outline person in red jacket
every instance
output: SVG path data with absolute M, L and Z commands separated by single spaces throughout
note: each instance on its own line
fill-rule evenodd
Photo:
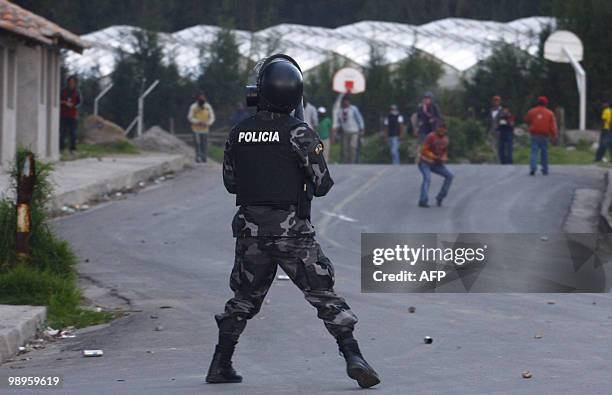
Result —
M 70 141 L 69 149 L 72 152 L 76 150 L 76 138 L 78 122 L 78 110 L 82 102 L 81 95 L 77 87 L 78 81 L 77 77 L 73 75 L 68 77 L 66 87 L 61 91 L 60 102 L 61 106 L 60 113 L 60 151 L 65 150 L 65 141 L 68 137 Z
M 548 99 L 545 95 L 538 98 L 538 105 L 532 108 L 524 117 L 525 122 L 529 125 L 529 129 L 531 136 L 531 147 L 530 170 L 530 175 L 534 176 L 537 169 L 537 161 L 538 151 L 540 152 L 541 158 L 542 175 L 548 175 L 548 142 L 550 138 L 556 144 L 557 128 L 554 113 L 547 108 Z
M 444 177 L 444 182 L 441 189 L 436 198 L 437 205 L 441 206 L 443 200 L 446 196 L 453 180 L 454 176 L 445 165 L 448 159 L 448 148 L 449 140 L 446 135 L 447 127 L 443 121 L 438 121 L 435 131 L 428 134 L 425 139 L 422 148 L 418 166 L 423 178 L 421 189 L 419 204 L 420 207 L 429 207 L 428 200 L 428 193 L 431 180 L 431 174 L 432 172 Z

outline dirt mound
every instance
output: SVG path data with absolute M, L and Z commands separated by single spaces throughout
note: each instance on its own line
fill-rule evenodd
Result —
M 132 142 L 140 148 L 146 151 L 151 151 L 168 153 L 179 154 L 192 158 L 195 158 L 194 150 L 187 144 L 175 136 L 169 133 L 158 126 L 153 126 L 140 136 L 133 139 Z
M 118 125 L 99 116 L 89 115 L 84 121 L 84 132 L 83 141 L 87 144 L 96 144 L 116 142 L 116 141 L 125 140 L 124 130 Z

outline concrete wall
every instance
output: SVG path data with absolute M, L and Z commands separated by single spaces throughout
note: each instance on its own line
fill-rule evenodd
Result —
M 60 83 L 60 56 L 58 50 L 38 45 L 29 44 L 9 36 L 0 36 L 0 163 L 6 168 L 13 158 L 18 146 L 26 147 L 42 159 L 59 160 L 59 105 Z
M 17 57 L 18 63 L 18 94 L 17 117 L 17 144 L 29 149 L 41 158 L 55 160 L 59 158 L 59 55 L 57 51 L 40 46 L 31 46 L 21 45 L 18 49 Z
M 45 85 L 46 70 L 44 62 L 45 50 L 39 46 L 27 46 L 21 45 L 17 55 L 17 62 L 19 71 L 18 76 L 17 119 L 17 144 L 30 150 L 38 156 L 44 158 L 47 154 L 47 118 L 46 114 Z
M 17 87 L 17 45 L 9 39 L 0 36 L 0 167 L 7 168 L 10 163 L 13 159 L 16 151 L 16 127 Z
M 60 89 L 61 83 L 60 78 L 60 68 L 61 60 L 59 51 L 49 49 L 47 52 L 48 59 L 47 63 L 47 104 L 47 125 L 48 129 L 47 148 L 47 159 L 55 161 L 60 159 L 59 140 L 60 114 Z

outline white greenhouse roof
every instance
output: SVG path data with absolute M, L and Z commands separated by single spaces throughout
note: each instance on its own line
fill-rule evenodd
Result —
M 532 54 L 537 52 L 539 34 L 546 26 L 555 24 L 554 19 L 549 17 L 529 17 L 506 23 L 454 18 L 447 18 L 418 26 L 391 22 L 363 21 L 333 29 L 293 24 L 280 24 L 253 33 L 241 30 L 233 30 L 242 56 L 256 61 L 275 52 L 283 52 L 297 59 L 304 72 L 316 67 L 334 55 L 338 55 L 358 65 L 366 66 L 370 60 L 371 44 L 380 48 L 387 64 L 395 63 L 407 57 L 415 48 L 435 58 L 460 72 L 466 71 L 488 56 L 496 43 L 503 42 L 510 43 Z M 81 54 L 67 52 L 66 63 L 72 71 L 87 73 L 97 68 L 102 75 L 107 75 L 113 70 L 118 50 L 130 53 L 135 49 L 132 34 L 138 28 L 127 26 L 114 26 L 81 36 L 92 46 Z M 221 28 L 216 26 L 198 25 L 172 33 L 160 33 L 159 37 L 167 60 L 173 59 L 183 74 L 197 74 L 203 62 L 207 60 L 207 49 L 214 41 Z

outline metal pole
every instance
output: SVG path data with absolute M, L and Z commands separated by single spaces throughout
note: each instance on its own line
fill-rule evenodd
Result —
M 144 104 L 144 100 L 147 95 L 158 85 L 159 81 L 160 80 L 156 80 L 156 81 L 152 83 L 144 93 L 139 97 L 138 102 L 138 121 L 137 136 L 141 136 L 143 132 L 143 122 Z
M 124 134 L 127 136 L 131 130 L 137 122 L 139 118 L 137 115 L 125 130 Z
M 98 103 L 101 98 L 113 87 L 113 84 L 111 83 L 95 97 L 94 104 L 94 115 L 97 116 L 98 116 Z
M 586 77 L 586 73 L 580 64 L 571 54 L 564 46 L 563 51 L 570 61 L 575 71 L 576 78 L 579 95 L 579 108 L 580 122 L 579 129 L 582 131 L 586 130 L 586 96 L 587 88 Z

